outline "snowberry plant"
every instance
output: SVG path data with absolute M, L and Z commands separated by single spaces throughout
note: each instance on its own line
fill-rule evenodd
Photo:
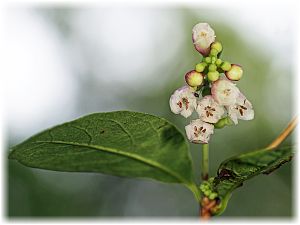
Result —
M 196 50 L 203 56 L 201 62 L 197 64 L 194 69 L 185 74 L 185 79 L 186 85 L 176 90 L 169 100 L 171 110 L 173 113 L 182 115 L 186 118 L 190 117 L 195 110 L 198 115 L 198 119 L 191 121 L 185 128 L 186 134 L 189 141 L 196 144 L 203 144 L 203 158 L 208 158 L 208 144 L 212 134 L 214 133 L 214 129 L 221 129 L 227 125 L 238 124 L 238 119 L 245 120 L 252 120 L 254 117 L 254 111 L 251 103 L 242 93 L 235 83 L 243 77 L 243 70 L 241 66 L 221 59 L 223 48 L 222 43 L 216 40 L 216 36 L 214 30 L 206 23 L 199 23 L 193 27 L 192 34 L 192 39 Z M 203 178 L 207 180 L 208 172 L 208 166 L 203 164 Z M 208 164 L 207 159 L 205 164 Z
M 220 57 L 224 47 L 216 38 L 214 30 L 206 23 L 200 23 L 193 27 L 192 37 L 195 48 L 203 57 L 193 70 L 185 74 L 186 85 L 176 90 L 169 100 L 171 111 L 186 118 L 191 117 L 194 112 L 198 119 L 190 120 L 185 127 L 186 137 L 171 123 L 163 118 L 145 113 L 126 111 L 120 111 L 90 114 L 77 119 L 45 130 L 12 147 L 9 153 L 9 158 L 16 160 L 25 166 L 56 171 L 73 172 L 90 172 L 132 178 L 147 178 L 166 183 L 178 183 L 189 189 L 200 206 L 199 213 L 203 219 L 222 214 L 225 209 L 232 192 L 247 180 L 259 174 L 269 174 L 286 162 L 290 161 L 293 155 L 293 146 L 281 146 L 281 144 L 296 126 L 297 120 L 292 120 L 284 131 L 269 145 L 260 149 L 232 157 L 222 162 L 215 176 L 209 178 L 208 169 L 208 162 L 209 144 L 215 129 L 220 129 L 233 124 L 237 125 L 239 120 L 251 120 L 255 117 L 252 105 L 238 87 L 237 83 L 243 76 L 242 66 L 225 61 Z M 193 143 L 202 145 L 202 183 L 197 182 L 187 140 Z

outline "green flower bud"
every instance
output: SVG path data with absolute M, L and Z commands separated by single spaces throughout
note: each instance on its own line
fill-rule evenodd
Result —
M 201 71 L 202 73 L 207 65 L 205 62 L 200 62 L 202 63 L 198 63 L 195 68 L 196 71 L 201 73 Z
M 196 87 L 201 85 L 203 82 L 203 75 L 200 73 L 194 70 L 193 70 L 189 72 L 185 75 L 185 80 L 188 85 L 192 87 Z
M 214 193 L 214 192 L 210 194 L 209 194 L 208 198 L 211 200 L 215 199 L 218 195 L 216 194 L 218 193 Z
M 211 82 L 217 81 L 219 78 L 219 72 L 217 71 L 211 71 L 207 73 L 208 80 Z
M 219 66 L 221 65 L 223 61 L 221 59 L 217 59 L 216 61 L 216 65 Z
M 218 50 L 212 48 L 210 51 L 210 55 L 213 56 L 217 56 L 218 52 L 219 54 Z
M 210 64 L 208 68 L 209 71 L 213 71 L 212 72 L 217 70 L 217 66 L 214 64 Z
M 221 69 L 223 69 L 225 71 L 229 71 L 231 69 L 231 65 L 228 61 L 224 61 L 221 65 Z
M 211 89 L 207 86 L 205 86 L 202 91 L 202 96 L 204 97 L 208 95 L 211 95 Z
M 233 123 L 229 117 L 225 117 L 225 118 L 220 119 L 217 123 L 213 124 L 215 128 L 220 129 L 226 126 L 229 126 L 233 124 Z
M 240 80 L 243 74 L 243 71 L 241 66 L 234 64 L 232 64 L 230 70 L 225 73 L 226 76 L 229 80 L 236 81 Z
M 227 124 L 227 117 L 225 118 L 220 119 L 217 123 L 214 124 L 214 126 L 215 128 L 220 129 L 226 126 Z
M 217 59 L 215 56 L 212 56 L 211 59 L 211 63 L 214 64 L 215 64 L 215 63 Z
M 211 58 L 209 57 L 205 57 L 205 62 L 209 64 L 211 63 Z
M 211 44 L 211 49 L 213 49 L 217 50 L 218 53 L 221 52 L 223 48 L 222 49 L 222 44 L 219 42 L 215 42 Z
M 209 190 L 207 190 L 203 192 L 205 196 L 209 196 L 211 193 L 211 191 Z

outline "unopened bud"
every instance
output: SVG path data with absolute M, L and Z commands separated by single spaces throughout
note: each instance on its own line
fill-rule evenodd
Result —
M 221 69 L 225 71 L 229 71 L 231 69 L 231 65 L 228 61 L 224 61 L 221 65 Z
M 241 66 L 234 64 L 232 64 L 231 67 L 231 69 L 225 73 L 226 77 L 231 80 L 233 81 L 237 81 L 240 80 L 243 74 L 243 71 Z
M 188 85 L 192 87 L 196 87 L 201 85 L 203 82 L 203 75 L 200 73 L 194 70 L 193 70 L 189 72 L 185 75 L 185 80 Z
M 219 52 L 218 51 L 218 50 L 212 48 L 210 51 L 210 55 L 213 56 L 217 56 Z
M 216 65 L 219 66 L 221 65 L 223 61 L 221 59 L 217 59 L 216 61 Z
M 202 63 L 198 63 L 195 68 L 196 71 L 200 73 L 204 71 L 204 70 L 207 65 L 205 62 L 200 62 Z
M 220 129 L 226 126 L 229 126 L 233 124 L 233 123 L 229 117 L 225 117 L 225 118 L 220 119 L 217 123 L 213 124 L 215 128 Z
M 217 66 L 214 64 L 210 64 L 208 68 L 209 71 L 213 71 L 212 72 L 217 70 Z
M 217 50 L 218 54 L 219 53 L 221 52 L 223 48 L 222 49 L 222 44 L 219 42 L 215 42 L 211 44 L 211 49 L 213 49 Z
M 211 59 L 211 63 L 214 64 L 215 64 L 215 63 L 217 59 L 215 56 L 212 56 Z
M 210 64 L 211 62 L 211 58 L 209 57 L 205 57 L 205 59 L 204 59 L 206 63 Z
M 213 82 L 218 80 L 219 78 L 219 72 L 217 71 L 211 71 L 207 73 L 207 77 L 210 82 Z

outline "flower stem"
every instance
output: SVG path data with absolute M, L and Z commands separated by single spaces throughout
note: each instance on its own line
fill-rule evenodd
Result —
M 209 144 L 203 144 L 202 147 L 202 179 L 203 181 L 208 180 L 209 174 Z
M 273 149 L 274 149 L 280 145 L 289 135 L 295 128 L 298 122 L 298 117 L 295 117 L 281 133 L 269 146 L 268 145 L 266 149 L 272 150 Z

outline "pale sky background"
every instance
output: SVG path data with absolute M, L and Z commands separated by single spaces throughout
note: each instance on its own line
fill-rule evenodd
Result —
M 48 126 L 60 121 L 51 121 L 55 116 L 48 117 L 58 112 L 61 118 L 70 118 L 74 104 L 73 96 L 76 89 L 76 84 L 71 75 L 74 68 L 69 67 L 72 60 L 76 62 L 77 70 L 88 70 L 89 63 L 97 65 L 100 56 L 95 58 L 95 62 L 84 62 L 84 56 L 74 54 L 69 58 L 64 48 L 75 48 L 79 46 L 64 46 L 58 33 L 50 23 L 29 7 L 17 7 L 13 5 L 7 8 L 4 15 L 5 55 L 5 66 L 7 74 L 5 78 L 5 96 L 7 105 L 5 113 L 8 117 L 6 122 L 10 129 L 14 130 L 21 139 L 28 131 L 34 132 L 40 129 L 39 123 L 32 123 L 30 119 L 34 117 L 38 121 L 44 121 L 43 126 Z M 107 80 L 108 85 L 112 85 L 116 79 L 126 84 L 133 82 L 142 82 L 149 79 L 148 74 L 143 72 L 144 68 L 151 69 L 151 65 L 146 64 L 154 57 L 152 49 L 160 45 L 160 39 L 169 38 L 172 46 L 162 60 L 168 61 L 168 56 L 172 56 L 182 42 L 182 31 L 175 26 L 180 22 L 180 18 L 166 14 L 158 14 L 153 18 L 153 11 L 141 10 L 137 13 L 131 9 L 126 8 L 112 8 L 101 14 L 97 13 L 97 10 L 79 13 L 73 18 L 73 28 L 78 31 L 83 44 L 93 43 L 96 48 L 98 47 L 100 52 L 104 50 L 108 53 L 105 58 L 106 62 L 98 70 L 112 71 Z M 242 5 L 233 5 L 230 9 L 215 8 L 220 11 L 220 16 L 216 19 L 225 21 L 242 35 L 249 43 L 256 43 L 266 50 L 266 57 L 273 54 L 277 55 L 280 62 L 274 61 L 282 66 L 292 66 L 294 60 L 287 56 L 295 46 L 295 42 L 287 41 L 287 37 L 297 26 L 296 14 L 293 12 L 294 8 L 287 4 L 275 4 L 267 8 L 263 3 L 259 6 L 248 3 Z M 92 21 L 107 21 L 100 26 Z M 176 34 L 176 41 L 171 37 L 168 33 Z M 115 59 L 122 58 L 122 61 L 118 61 L 116 66 Z M 98 76 L 107 76 L 106 74 L 99 72 Z M 35 82 L 39 80 L 43 80 L 37 86 Z M 154 32 L 160 35 L 150 35 Z M 130 52 L 131 57 L 125 57 Z M 87 23 L 90 29 L 86 29 Z

